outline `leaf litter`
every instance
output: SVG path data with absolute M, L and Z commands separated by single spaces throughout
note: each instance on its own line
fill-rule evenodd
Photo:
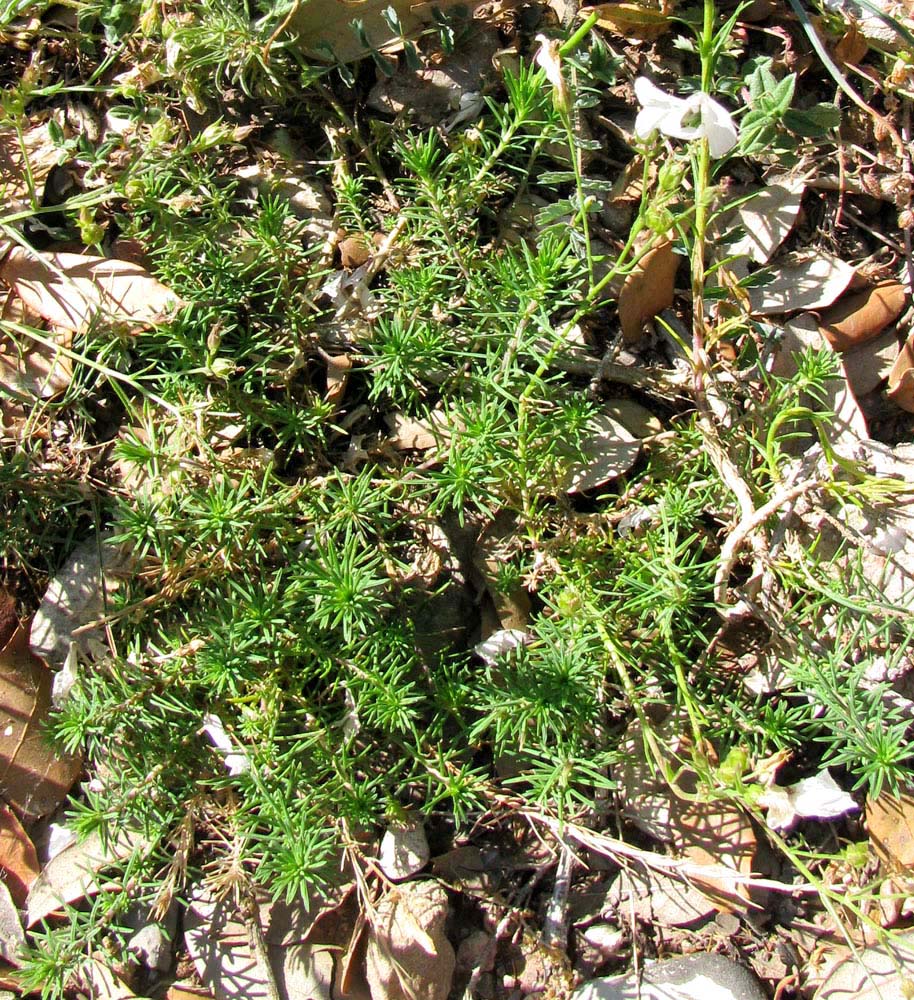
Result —
M 66 797 L 82 768 L 80 755 L 62 754 L 49 744 L 44 737 L 44 729 L 51 707 L 52 672 L 45 663 L 29 649 L 29 629 L 20 625 L 0 650 L 0 781 L 0 794 L 26 818 L 32 820 L 51 813 Z
M 95 322 L 130 328 L 156 324 L 181 305 L 180 299 L 141 266 L 133 263 L 73 253 L 55 253 L 43 255 L 20 247 L 13 247 L 0 266 L 0 279 L 13 288 L 28 308 L 56 327 L 76 333 L 84 332 Z
M 273 983 L 290 995 L 331 996 L 340 956 L 365 997 L 445 997 L 454 977 L 453 930 L 445 925 L 456 904 L 437 882 L 415 878 L 430 858 L 423 824 L 404 828 L 394 823 L 385 831 L 377 852 L 381 873 L 402 883 L 358 902 L 352 890 L 314 915 L 300 909 L 260 901 L 244 915 L 201 883 L 192 888 L 184 938 L 201 978 L 217 996 L 273 996 Z M 808 176 L 774 176 L 728 220 L 746 233 L 730 250 L 762 268 L 747 294 L 755 316 L 794 316 L 784 326 L 781 357 L 829 342 L 845 368 L 828 398 L 839 432 L 828 432 L 832 445 L 849 451 L 866 439 L 880 416 L 862 403 L 888 377 L 888 398 L 911 412 L 913 353 L 905 341 L 890 375 L 884 355 L 862 349 L 883 337 L 882 353 L 898 346 L 895 325 L 907 304 L 907 288 L 896 278 L 878 280 L 860 292 L 856 266 L 821 248 L 797 250 Z M 612 906 L 632 904 L 642 924 L 699 925 L 716 911 L 747 913 L 757 905 L 759 829 L 744 810 L 706 792 L 689 771 L 679 771 L 675 788 L 656 779 L 638 738 L 628 742 L 629 760 L 617 771 L 626 818 L 663 846 L 653 852 L 572 827 L 577 844 L 609 857 L 634 859 L 640 869 L 616 873 Z M 40 330 L 48 344 L 6 334 L 0 352 L 5 389 L 48 400 L 66 391 L 72 376 L 72 340 L 100 324 L 134 332 L 174 314 L 183 302 L 139 264 L 64 251 L 35 253 L 17 245 L 6 257 L 0 275 L 10 288 L 8 321 Z M 27 832 L 8 811 L 9 861 L 6 886 L 19 904 L 31 884 L 26 910 L 30 924 L 99 889 L 98 873 L 115 857 L 92 841 L 69 847 L 37 875 Z M 574 504 L 627 475 L 663 432 L 665 421 L 633 399 L 608 399 L 591 425 L 568 491 Z M 50 585 L 31 632 L 34 650 L 62 669 L 71 660 L 74 642 L 90 653 L 85 626 L 104 614 L 108 566 L 79 549 Z M 346 61 L 373 49 L 378 64 L 404 48 L 402 36 L 424 12 L 394 4 L 394 18 L 369 5 L 361 28 L 354 28 L 339 3 L 293 4 L 290 19 L 303 46 Z M 666 240 L 647 254 L 618 291 L 618 320 L 634 374 L 649 355 L 649 322 L 682 298 L 675 281 L 681 260 Z M 504 538 L 479 536 L 479 553 L 472 557 L 502 627 L 472 647 L 493 671 L 532 637 L 525 629 L 537 598 L 537 566 L 505 601 L 497 571 L 511 559 L 511 524 Z M 770 828 L 785 831 L 805 820 L 836 820 L 858 809 L 856 801 L 823 770 L 783 786 L 770 782 L 758 804 Z M 866 799 L 867 834 L 880 861 L 894 871 L 911 867 L 903 840 L 910 818 L 908 796 Z M 374 322 L 380 310 L 365 252 L 353 244 L 342 257 L 344 268 L 323 289 L 341 315 Z M 427 420 L 393 410 L 383 417 L 391 432 L 384 442 L 398 452 L 425 452 L 424 461 L 442 461 L 452 443 L 451 431 L 435 409 Z M 598 7 L 598 22 L 611 34 L 643 46 L 669 33 L 673 13 L 638 3 Z M 331 205 L 311 190 L 259 166 L 254 174 L 237 173 L 263 197 L 282 192 L 327 236 Z M 229 778 L 246 774 L 251 766 L 216 714 L 203 716 L 201 727 L 222 757 Z M 327 362 L 325 401 L 341 411 L 360 373 L 344 354 L 345 362 Z M 868 551 L 888 567 L 906 544 L 888 545 L 906 526 L 881 512 Z M 51 165 L 46 126 L 25 133 L 39 188 Z M 455 114 L 447 129 L 471 125 L 485 105 L 461 78 Z M 95 959 L 88 977 L 102 996 L 136 995 Z M 9 157 L 9 196 L 24 198 L 21 158 Z M 46 668 L 11 640 L 8 651 L 16 670 Z M 644 525 L 662 523 L 662 505 L 620 509 L 619 527 L 636 512 L 650 511 Z M 7 926 L 5 896 L 0 899 L 0 936 L 19 944 L 16 918 Z M 836 997 L 849 988 L 827 979 L 815 996 Z M 788 511 L 812 531 L 815 513 L 791 506 Z M 798 368 L 787 363 L 772 370 L 779 377 L 792 377 Z M 346 336 L 362 338 L 367 327 L 354 323 Z M 671 746 L 686 746 L 673 723 Z M 262 928 L 265 950 L 256 947 L 256 924 Z M 411 70 L 410 87 L 429 81 Z M 15 137 L 0 133 L 7 154 Z M 475 871 L 487 870 L 479 851 Z M 408 98 L 394 111 L 409 112 Z M 54 794 L 72 779 L 57 780 Z M 22 629 L 12 637 L 22 646 Z

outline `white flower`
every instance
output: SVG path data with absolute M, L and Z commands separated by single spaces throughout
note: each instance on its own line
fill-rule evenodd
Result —
M 854 799 L 840 788 L 831 776 L 828 770 L 824 769 L 815 775 L 785 787 L 772 782 L 758 800 L 758 804 L 767 808 L 767 823 L 772 829 L 786 831 L 792 829 L 798 819 L 835 819 L 859 808 Z
M 205 714 L 202 728 L 214 746 L 223 756 L 223 761 L 230 775 L 238 775 L 250 770 L 250 760 L 244 751 L 236 751 L 220 717 L 214 714 Z
M 487 639 L 477 644 L 474 648 L 474 652 L 488 665 L 494 665 L 499 657 L 531 641 L 531 636 L 523 631 L 515 629 L 503 629 L 495 632 Z
M 570 104 L 567 88 L 561 69 L 560 44 L 557 39 L 550 39 L 542 34 L 538 34 L 535 39 L 540 42 L 540 47 L 535 57 L 536 63 L 543 69 L 548 80 L 553 85 L 555 101 L 559 108 L 567 110 Z
M 704 92 L 696 92 L 686 99 L 675 97 L 658 88 L 645 77 L 638 77 L 635 82 L 635 93 L 642 107 L 636 118 L 635 135 L 645 140 L 655 129 L 670 137 L 684 139 L 707 138 L 711 155 L 716 158 L 722 157 L 734 147 L 738 140 L 738 131 L 728 111 Z

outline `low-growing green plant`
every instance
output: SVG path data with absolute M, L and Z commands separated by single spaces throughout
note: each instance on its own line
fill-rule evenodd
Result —
M 796 81 L 764 61 L 745 62 L 733 26 L 706 0 L 690 40 L 694 93 L 680 99 L 651 87 L 635 128 L 644 181 L 628 237 L 611 246 L 597 237 L 596 208 L 608 181 L 591 176 L 581 117 L 622 70 L 618 57 L 590 34 L 593 17 L 567 40 L 541 38 L 540 56 L 510 69 L 462 133 L 394 124 L 371 156 L 333 172 L 334 228 L 387 241 L 384 272 L 370 288 L 371 307 L 357 324 L 327 289 L 333 239 L 316 239 L 278 194 L 250 196 L 235 172 L 246 138 L 224 121 L 187 136 L 171 114 L 176 93 L 204 102 L 231 85 L 255 99 L 306 112 L 294 89 L 327 73 L 301 63 L 290 35 L 274 35 L 289 9 L 203 2 L 178 24 L 156 25 L 156 11 L 102 2 L 86 9 L 109 34 L 139 22 L 147 42 L 159 38 L 163 91 L 135 110 L 139 128 L 106 192 L 106 221 L 144 245 L 155 271 L 186 303 L 171 321 L 120 339 L 96 329 L 73 342 L 79 376 L 64 406 L 89 411 L 103 397 L 120 407 L 114 450 L 123 480 L 105 492 L 96 515 L 137 570 L 109 599 L 110 655 L 84 670 L 50 725 L 65 747 L 83 750 L 98 779 L 80 793 L 73 821 L 81 833 L 127 831 L 144 845 L 121 868 L 123 893 L 106 893 L 34 934 L 23 982 L 56 999 L 103 938 L 120 939 L 117 921 L 130 899 L 164 905 L 204 871 L 221 890 L 306 900 L 338 879 L 344 849 L 410 807 L 451 827 L 516 802 L 562 820 L 593 820 L 593 805 L 620 781 L 624 732 L 637 719 L 654 766 L 676 794 L 722 796 L 754 810 L 747 784 L 714 771 L 711 746 L 759 761 L 783 749 L 844 770 L 873 796 L 901 787 L 913 752 L 907 724 L 882 683 L 862 685 L 874 658 L 904 657 L 910 636 L 898 609 L 881 606 L 842 553 L 818 561 L 814 543 L 764 563 L 776 584 L 763 610 L 789 641 L 785 689 L 759 697 L 721 671 L 717 577 L 725 537 L 783 488 L 796 439 L 814 434 L 837 468 L 815 485 L 828 502 L 858 502 L 877 487 L 829 451 L 823 390 L 837 370 L 824 354 L 805 354 L 791 380 L 758 375 L 753 390 L 717 382 L 710 353 L 724 339 L 744 340 L 747 367 L 757 362 L 760 333 L 738 309 L 712 311 L 726 295 L 726 243 L 712 247 L 711 225 L 730 208 L 720 191 L 729 158 L 805 142 L 791 106 Z M 668 428 L 644 442 L 645 457 L 617 482 L 582 499 L 566 493 L 571 474 L 585 459 L 605 387 L 587 384 L 566 361 L 581 326 L 604 333 L 624 280 L 663 241 L 688 260 L 693 315 L 688 336 L 670 330 L 689 360 L 694 407 L 667 400 Z M 511 551 L 485 581 L 488 599 L 524 592 L 530 605 L 524 643 L 493 657 L 474 653 L 481 617 L 463 583 L 494 519 L 511 524 Z M 7 559 L 27 563 L 45 544 L 37 516 L 60 494 L 26 478 L 36 461 L 23 447 L 0 477 L 11 510 L 26 494 L 25 512 L 8 526 Z M 392 414 L 426 420 L 436 444 L 420 454 L 396 451 L 387 427 Z M 519 238 L 501 223 L 531 191 L 548 201 L 535 236 Z M 323 80 L 307 91 L 308 119 L 354 129 Z M 675 759 L 653 735 L 664 708 L 683 720 L 687 748 Z M 744 81 L 751 99 L 739 122 L 711 95 L 735 95 Z M 343 352 L 351 363 L 348 382 L 331 392 L 326 365 Z M 53 541 L 62 556 L 84 518 L 82 509 Z M 676 777 L 683 768 L 697 773 L 699 791 L 685 793 Z M 165 848 L 180 838 L 186 870 L 178 871 Z M 664 133 L 664 106 L 682 113 L 671 135 Z M 83 201 L 62 206 L 78 230 Z M 728 441 L 710 400 L 727 409 Z M 219 726 L 233 751 L 212 745 Z M 100 171 L 110 149 L 89 152 Z M 84 235 L 101 221 L 81 218 Z

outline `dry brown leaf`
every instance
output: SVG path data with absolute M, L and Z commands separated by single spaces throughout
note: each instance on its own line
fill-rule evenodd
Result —
M 367 41 L 376 49 L 391 52 L 402 48 L 402 36 L 392 31 L 381 12 L 392 6 L 399 18 L 403 36 L 410 37 L 418 35 L 421 28 L 430 21 L 429 7 L 417 4 L 410 0 L 312 0 L 299 6 L 289 25 L 289 31 L 297 36 L 297 44 L 311 55 L 321 59 L 332 58 L 326 47 L 330 47 L 334 56 L 342 62 L 351 62 L 367 55 L 368 51 L 350 24 L 355 19 L 361 20 Z M 434 5 L 443 11 L 456 5 L 460 0 L 444 0 Z
M 597 25 L 618 36 L 635 41 L 651 41 L 669 31 L 672 23 L 670 15 L 656 8 L 630 2 L 607 3 L 587 8 L 578 15 L 583 17 L 595 12 L 599 14 Z
M 886 327 L 897 319 L 905 307 L 907 299 L 907 288 L 899 282 L 893 280 L 881 282 L 865 290 L 845 297 L 821 316 L 821 330 L 836 351 L 842 352 L 864 344 L 878 336 Z
M 137 996 L 107 965 L 97 959 L 93 958 L 82 967 L 82 973 L 91 985 L 92 989 L 92 995 L 95 1000 L 128 1000 Z
M 21 959 L 21 952 L 26 944 L 25 934 L 18 908 L 6 886 L 0 882 L 0 958 L 12 965 L 19 966 Z
M 715 912 L 716 908 L 698 888 L 663 873 L 648 870 L 642 871 L 623 869 L 614 880 L 607 893 L 602 912 L 634 913 L 635 917 L 647 923 L 668 927 L 685 927 L 696 924 Z
M 13 812 L 5 805 L 0 805 L 0 869 L 3 873 L 3 881 L 17 907 L 24 906 L 30 887 L 38 876 L 40 868 L 35 847 L 28 835 Z
M 99 891 L 97 873 L 107 866 L 143 848 L 144 842 L 140 837 L 122 832 L 116 841 L 110 839 L 106 846 L 97 832 L 93 832 L 85 840 L 71 844 L 58 853 L 48 862 L 32 885 L 24 908 L 26 926 L 30 927 L 60 908 L 63 904 L 75 902 Z
M 61 150 L 51 140 L 47 121 L 33 125 L 24 133 L 20 141 L 15 129 L 7 126 L 0 127 L 0 195 L 7 210 L 13 209 L 16 205 L 30 203 L 32 195 L 29 184 L 29 173 L 34 186 L 34 193 L 39 204 L 42 198 L 44 182 L 51 170 L 59 161 Z
M 648 763 L 640 722 L 630 724 L 623 744 L 625 763 L 618 775 L 624 802 L 623 814 L 652 837 L 674 845 L 684 858 L 704 867 L 731 869 L 736 876 L 751 876 L 756 848 L 756 839 L 751 823 L 739 810 L 725 802 L 686 799 L 679 797 Z M 694 885 L 721 909 L 745 910 L 750 901 L 748 889 L 740 878 L 709 878 L 694 878 Z M 675 714 L 653 729 L 657 742 L 673 755 L 686 750 L 682 736 L 683 720 Z M 677 780 L 680 788 L 690 796 L 700 792 L 694 771 L 681 771 Z
M 16 610 L 16 601 L 5 588 L 0 587 L 0 650 L 4 649 L 20 625 L 19 619 Z
M 673 303 L 675 278 L 682 258 L 674 252 L 672 244 L 668 241 L 664 241 L 643 256 L 634 270 L 625 279 L 618 300 L 619 319 L 625 343 L 631 344 L 642 337 L 644 324 Z
M 867 948 L 852 955 L 848 949 L 834 949 L 836 959 L 811 1000 L 908 1000 L 914 990 L 914 978 L 910 972 L 914 963 L 914 934 L 909 933 L 894 935 L 884 946 Z
M 624 817 L 648 836 L 665 843 L 671 843 L 676 835 L 671 815 L 670 788 L 647 759 L 643 729 L 640 721 L 636 719 L 628 726 L 621 748 L 623 763 L 616 773 L 620 786 Z M 653 728 L 658 741 L 672 755 L 677 754 L 682 744 L 682 720 L 675 715 L 671 716 Z
M 865 37 L 854 24 L 850 24 L 847 30 L 840 40 L 836 43 L 833 53 L 839 65 L 856 65 L 863 59 L 869 50 L 869 43 Z
M 393 411 L 383 417 L 391 432 L 389 443 L 398 450 L 428 450 L 447 443 L 450 439 L 450 434 L 443 411 L 437 410 L 429 414 L 428 418 L 423 419 L 410 417 L 399 411 Z
M 76 634 L 76 630 L 102 616 L 106 610 L 105 591 L 113 589 L 117 577 L 128 571 L 131 561 L 125 549 L 109 544 L 103 539 L 91 538 L 77 547 L 50 583 L 32 623 L 30 641 L 32 651 L 54 667 L 63 667 L 74 641 L 86 657 L 92 654 L 92 641 L 104 643 L 104 632 L 101 627 Z
M 432 861 L 433 870 L 437 875 L 448 883 L 459 885 L 465 891 L 483 896 L 491 896 L 497 889 L 500 883 L 500 871 L 488 862 L 480 848 L 469 845 L 454 848 L 444 854 L 435 857 Z
M 898 798 L 885 792 L 875 799 L 866 798 L 866 822 L 871 844 L 875 853 L 891 872 L 914 872 L 914 791 L 905 790 Z
M 421 871 L 429 861 L 430 853 L 424 826 L 420 821 L 414 819 L 403 823 L 389 826 L 381 841 L 378 857 L 379 867 L 391 881 L 402 881 Z
M 180 981 L 172 984 L 169 988 L 165 996 L 165 1000 L 211 1000 L 213 994 L 208 989 L 196 985 L 189 981 Z
M 350 1000 L 372 1000 L 371 994 L 365 974 L 365 956 L 368 940 L 369 924 L 364 912 L 360 910 L 356 918 L 348 946 L 339 963 L 335 994 Z
M 343 238 L 338 245 L 341 267 L 348 269 L 354 269 L 366 263 L 376 246 L 363 235 L 359 235 Z
M 799 214 L 806 182 L 803 177 L 786 177 L 774 180 L 737 209 L 732 217 L 728 217 L 727 224 L 737 223 L 746 233 L 741 239 L 727 249 L 728 256 L 748 256 L 757 263 L 766 263 L 791 231 Z
M 742 876 L 751 876 L 757 845 L 756 837 L 750 821 L 742 812 L 724 801 L 685 801 L 674 797 L 671 814 L 676 835 L 674 842 L 685 857 L 699 865 L 720 865 Z M 726 910 L 743 910 L 754 902 L 744 881 L 723 877 L 719 879 L 695 879 L 696 886 L 719 907 Z
M 355 920 L 353 901 L 348 894 L 339 905 L 312 897 L 312 910 L 279 902 L 261 904 L 256 908 L 270 970 L 265 969 L 264 958 L 251 947 L 249 927 L 230 900 L 217 900 L 203 883 L 191 888 L 184 920 L 185 942 L 200 979 L 209 987 L 217 1000 L 258 1000 L 269 996 L 269 980 L 274 981 L 282 996 L 329 1000 L 335 975 L 335 957 L 341 954 L 349 942 Z
M 181 305 L 181 300 L 140 266 L 132 263 L 99 257 L 69 253 L 41 254 L 14 246 L 0 267 L 0 277 L 16 290 L 27 306 L 54 326 L 76 332 L 85 331 L 97 316 L 108 323 L 148 326 L 160 321 L 168 311 Z
M 836 379 L 828 382 L 823 390 L 822 403 L 834 414 L 834 418 L 824 429 L 830 441 L 837 446 L 853 448 L 857 442 L 869 436 L 865 418 L 853 394 L 849 388 L 850 378 L 848 374 L 847 381 Z M 797 360 L 806 349 L 821 350 L 833 350 L 829 341 L 822 335 L 817 318 L 812 313 L 804 313 L 784 323 L 779 349 L 772 360 L 771 373 L 784 377 L 793 377 L 797 371 Z M 796 436 L 789 446 L 801 451 L 817 438 L 812 423 L 806 422 L 798 428 L 807 436 L 802 437 Z M 842 364 L 847 356 L 841 356 Z
M 588 423 L 590 434 L 581 444 L 582 460 L 574 464 L 569 471 L 565 488 L 567 492 L 573 494 L 595 489 L 624 474 L 632 467 L 640 454 L 641 444 L 622 424 L 605 414 L 599 414 Z
M 617 397 L 604 400 L 602 407 L 604 412 L 619 423 L 638 439 L 650 437 L 663 431 L 663 425 L 659 418 L 646 407 L 632 399 Z
M 901 347 L 895 362 L 889 374 L 887 395 L 898 406 L 907 412 L 914 413 L 914 335 L 911 335 Z
M 755 315 L 764 315 L 826 308 L 834 303 L 847 289 L 855 275 L 855 269 L 839 258 L 822 250 L 816 250 L 801 253 L 786 255 L 769 269 L 771 280 L 766 284 L 755 285 L 748 289 L 751 309 Z
M 390 891 L 378 904 L 370 919 L 370 930 L 366 954 L 366 973 L 373 1000 L 446 1000 L 451 988 L 455 963 L 455 953 L 443 930 L 449 909 L 446 893 L 436 881 L 426 880 L 404 884 Z
M 24 301 L 10 293 L 6 297 L 2 310 L 2 319 L 8 323 L 13 323 L 36 330 L 50 344 L 42 343 L 23 334 L 4 332 L 0 335 L 0 387 L 12 396 L 25 395 L 30 397 L 47 399 L 63 391 L 69 386 L 72 375 L 72 361 L 58 348 L 69 349 L 72 343 L 72 332 L 65 330 L 42 331 L 43 319 L 31 310 Z
M 80 758 L 56 750 L 48 742 L 44 728 L 51 705 L 52 672 L 29 650 L 29 629 L 20 626 L 0 653 L 0 794 L 28 820 L 34 820 L 53 811 L 61 802 L 77 778 L 82 766 Z
M 349 355 L 343 354 L 327 358 L 327 386 L 325 394 L 325 401 L 333 406 L 338 406 L 342 400 L 348 385 L 349 376 L 352 366 L 352 360 Z
M 893 330 L 888 330 L 868 343 L 844 352 L 841 357 L 848 383 L 855 397 L 859 399 L 871 392 L 888 378 L 898 353 L 898 345 L 897 338 Z
M 521 531 L 516 516 L 504 509 L 481 531 L 473 550 L 473 564 L 484 580 L 501 628 L 523 630 L 528 625 L 531 607 L 530 594 L 521 582 L 506 594 L 503 586 L 499 586 L 499 577 L 504 567 L 518 553 L 521 543 Z

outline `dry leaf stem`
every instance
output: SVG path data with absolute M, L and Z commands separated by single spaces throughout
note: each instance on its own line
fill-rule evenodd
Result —
M 814 490 L 824 488 L 827 484 L 824 480 L 816 478 L 806 480 L 793 486 L 781 489 L 768 502 L 744 516 L 728 536 L 721 550 L 714 581 L 714 597 L 720 613 L 727 617 L 739 611 L 739 607 L 727 608 L 727 583 L 741 547 L 762 524 L 781 507 Z
M 547 948 L 558 950 L 564 950 L 567 944 L 569 895 L 575 860 L 575 856 L 565 841 L 559 839 L 559 858 L 552 895 L 546 910 L 541 939 Z
M 248 933 L 249 943 L 256 960 L 262 971 L 263 977 L 263 985 L 266 991 L 267 1000 L 282 1000 L 271 962 L 268 949 L 261 924 L 257 905 L 252 892 L 247 892 L 239 900 L 239 910 Z

